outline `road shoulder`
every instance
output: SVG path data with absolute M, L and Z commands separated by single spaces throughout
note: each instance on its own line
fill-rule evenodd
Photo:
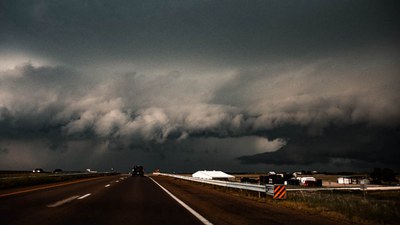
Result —
M 337 221 L 317 215 L 313 215 L 284 207 L 267 203 L 261 199 L 260 201 L 245 198 L 240 196 L 236 196 L 225 192 L 216 190 L 210 186 L 195 184 L 191 182 L 173 178 L 161 176 L 153 176 L 154 179 L 176 196 L 195 210 L 204 216 L 214 224 L 222 225 L 261 224 L 308 224 L 312 225 L 323 224 L 329 225 L 342 224 L 350 224 L 343 221 Z

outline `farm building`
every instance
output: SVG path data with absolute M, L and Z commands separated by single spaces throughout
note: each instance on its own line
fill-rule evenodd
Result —
M 205 170 L 203 171 L 197 171 L 196 173 L 192 174 L 192 177 L 197 178 L 204 179 L 208 179 L 208 180 L 212 179 L 223 180 L 227 180 L 235 178 L 234 176 L 227 174 L 221 171 L 214 171 L 216 170 L 210 171 Z
M 300 184 L 305 184 L 307 180 L 308 181 L 316 182 L 316 179 L 313 177 L 300 177 L 296 178 L 300 181 Z
M 322 186 L 322 181 L 321 179 L 317 179 L 313 177 L 297 177 L 298 181 L 299 179 L 299 184 L 303 186 L 318 186 L 318 187 Z
M 337 183 L 340 184 L 360 184 L 360 181 L 365 179 L 365 177 L 363 176 L 342 176 L 344 177 L 340 177 L 337 179 Z

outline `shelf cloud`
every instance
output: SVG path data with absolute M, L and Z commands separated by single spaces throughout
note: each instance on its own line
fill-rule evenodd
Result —
M 40 1 L 34 2 L 4 1 L 0 6 L 0 59 L 6 59 L 0 65 L 0 169 L 17 169 L 41 166 L 50 168 L 60 164 L 72 169 L 90 167 L 127 169 L 135 161 L 157 168 L 186 171 L 212 167 L 227 170 L 259 170 L 267 168 L 292 169 L 311 167 L 338 170 L 343 168 L 363 170 L 379 166 L 389 166 L 399 170 L 400 85 L 398 16 L 395 9 L 399 7 L 397 2 L 351 1 L 347 4 L 338 2 L 300 2 L 293 3 L 264 1 L 247 3 L 233 1 L 210 2 L 206 1 L 166 2 L 149 1 L 145 3 L 126 1 L 89 3 Z

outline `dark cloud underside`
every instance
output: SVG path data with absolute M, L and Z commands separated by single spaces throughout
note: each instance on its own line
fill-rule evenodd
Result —
M 316 167 L 335 170 L 350 169 L 367 170 L 375 166 L 388 166 L 399 169 L 400 84 L 399 1 L 393 1 L 107 1 L 0 1 L 0 169 L 40 167 L 68 167 L 72 169 L 89 167 L 126 169 L 136 162 L 170 170 L 220 169 L 225 170 L 261 170 L 267 168 L 291 169 Z
M 7 1 L 2 4 L 1 25 L 6 32 L 2 32 L 1 39 L 13 47 L 21 47 L 64 61 L 76 63 L 94 63 L 99 60 L 103 61 L 134 60 L 149 60 L 153 59 L 164 60 L 211 60 L 248 63 L 256 61 L 304 57 L 317 57 L 321 54 L 331 54 L 342 51 L 346 52 L 362 47 L 373 45 L 388 45 L 387 47 L 398 47 L 399 32 L 398 30 L 400 18 L 396 10 L 399 5 L 397 1 L 351 1 L 344 3 L 340 1 L 258 1 L 246 3 L 239 1 L 148 1 L 144 2 L 124 1 L 96 1 L 96 3 L 77 1 L 41 1 L 28 3 L 23 1 Z
M 355 125 L 344 127 L 332 127 L 325 129 L 324 135 L 315 136 L 311 138 L 307 136 L 307 131 L 301 128 L 295 127 L 290 128 L 291 132 L 284 132 L 289 138 L 288 144 L 281 149 L 275 152 L 257 154 L 252 156 L 243 156 L 238 159 L 246 163 L 262 163 L 276 165 L 294 165 L 298 164 L 311 165 L 316 162 L 325 163 L 344 164 L 349 162 L 355 166 L 362 166 L 367 168 L 376 165 L 384 167 L 389 166 L 397 168 L 398 160 L 400 156 L 399 148 L 400 132 L 399 127 L 389 129 L 380 127 L 370 127 L 363 125 Z

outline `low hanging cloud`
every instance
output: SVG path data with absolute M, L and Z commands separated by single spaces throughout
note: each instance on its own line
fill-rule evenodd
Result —
M 396 164 L 398 142 L 394 141 L 399 135 L 400 111 L 398 91 L 400 87 L 397 64 L 386 57 L 380 58 L 382 62 L 376 63 L 377 58 L 366 58 L 355 60 L 346 58 L 339 60 L 328 59 L 306 64 L 286 63 L 234 69 L 230 73 L 216 74 L 208 79 L 197 75 L 185 74 L 175 71 L 160 74 L 116 73 L 111 76 L 79 72 L 62 66 L 35 66 L 28 63 L 0 73 L 0 132 L 2 140 L 29 139 L 47 140 L 44 145 L 49 149 L 61 153 L 73 150 L 69 142 L 92 141 L 105 144 L 109 150 L 140 149 L 163 149 L 162 154 L 168 156 L 168 150 L 180 145 L 190 149 L 190 140 L 202 140 L 205 149 L 230 149 L 236 153 L 230 155 L 244 163 L 262 163 L 276 165 L 305 165 L 324 162 L 330 163 L 349 160 L 355 162 Z M 379 151 L 387 152 L 381 157 L 371 158 L 371 153 L 376 156 Z
M 0 147 L 0 154 L 7 154 L 9 152 L 7 148 L 5 147 Z
M 117 2 L 99 0 L 95 3 L 72 0 L 64 1 L 26 1 L 2 0 L 0 18 L 0 149 L 0 169 L 40 167 L 48 166 L 77 168 L 100 167 L 108 169 L 117 165 L 128 169 L 132 162 L 183 171 L 217 168 L 224 170 L 259 170 L 274 167 L 285 169 L 307 168 L 319 165 L 323 168 L 359 168 L 386 165 L 399 169 L 398 144 L 400 123 L 399 12 L 399 1 L 384 1 L 354 0 L 344 3 L 340 1 L 299 1 L 288 3 L 284 1 L 254 1 L 250 4 L 239 1 L 190 1 L 139 2 L 122 0 Z
M 310 137 L 304 128 L 300 127 L 290 127 L 291 132 L 284 132 L 290 139 L 289 144 L 274 152 L 266 152 L 238 157 L 241 161 L 248 164 L 261 163 L 273 165 L 311 165 L 317 162 L 326 165 L 334 164 L 338 166 L 342 166 L 348 163 L 363 168 L 370 168 L 374 166 L 391 166 L 397 168 L 398 160 L 400 153 L 398 149 L 400 137 L 399 126 L 395 127 L 372 127 L 365 124 L 359 124 L 355 125 L 348 125 L 343 127 L 331 126 L 325 129 L 323 135 Z

